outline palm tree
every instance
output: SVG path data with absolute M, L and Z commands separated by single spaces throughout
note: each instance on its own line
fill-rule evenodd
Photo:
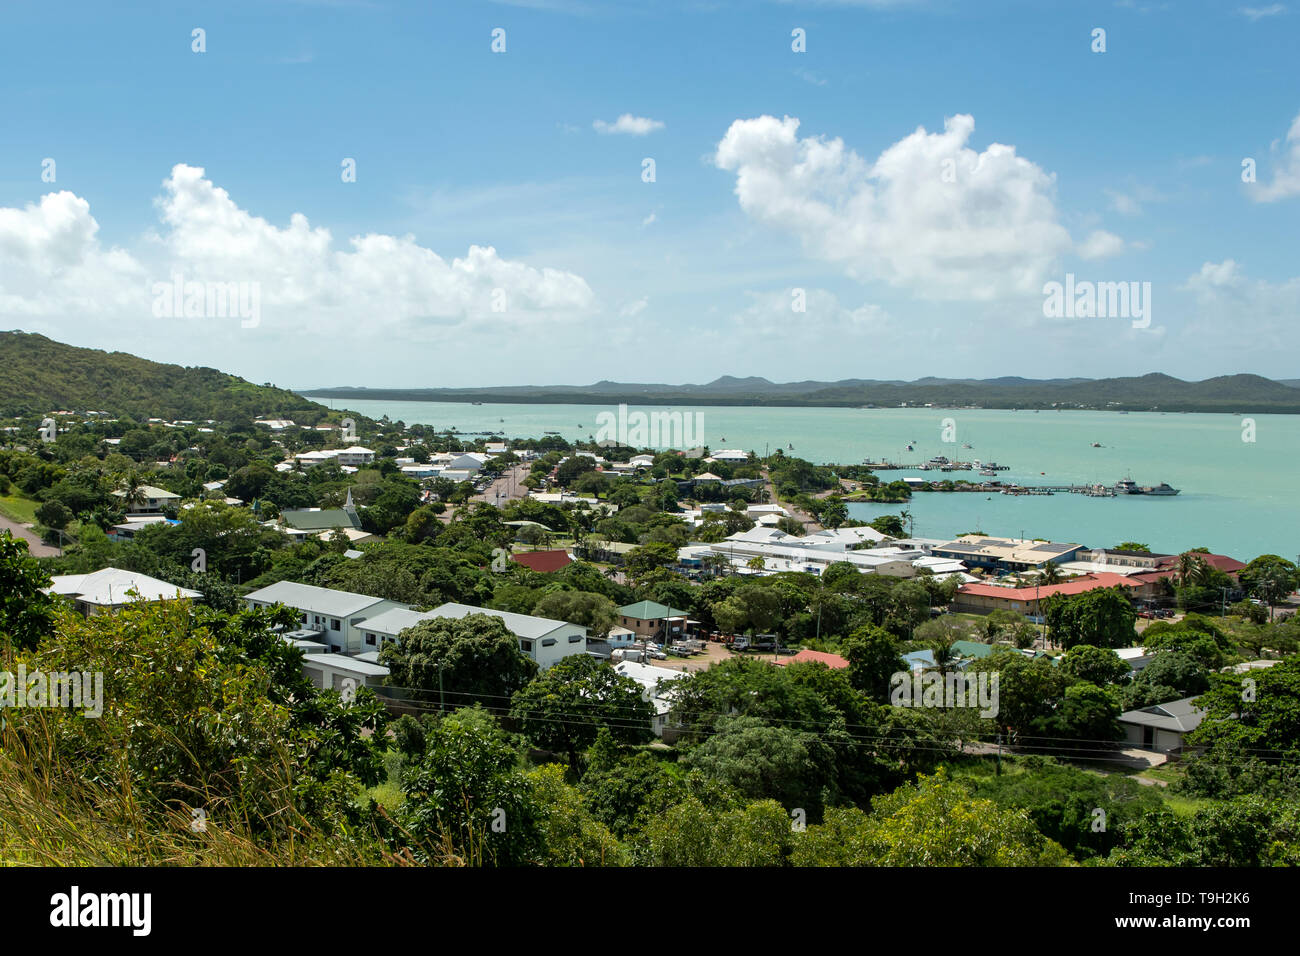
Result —
M 1189 551 L 1179 555 L 1178 564 L 1179 587 L 1185 587 L 1190 583 L 1198 583 L 1204 581 L 1208 571 L 1208 566 L 1204 559 L 1197 553 Z
M 912 513 L 907 510 L 900 510 L 900 519 L 907 524 L 909 537 L 913 536 L 914 532 L 914 521 Z
M 1049 561 L 1044 566 L 1041 576 L 1042 583 L 1050 585 L 1060 583 L 1062 579 L 1062 575 L 1059 568 L 1055 562 Z
M 129 511 L 133 507 L 143 505 L 147 499 L 144 489 L 145 484 L 137 471 L 131 471 L 125 476 L 122 496 L 125 509 Z

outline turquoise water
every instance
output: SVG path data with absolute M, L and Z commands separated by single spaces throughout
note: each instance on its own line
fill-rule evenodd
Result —
M 1129 540 L 1147 543 L 1154 551 L 1176 552 L 1200 545 L 1245 560 L 1265 552 L 1296 558 L 1300 552 L 1300 507 L 1297 503 L 1296 482 L 1300 452 L 1300 416 L 1254 415 L 1254 442 L 1243 441 L 1243 417 L 1223 414 L 1135 413 L 928 409 L 873 409 L 698 406 L 670 409 L 702 415 L 703 443 L 714 449 L 737 448 L 763 453 L 793 444 L 792 454 L 819 463 L 858 463 L 864 459 L 921 462 L 935 456 L 993 461 L 1012 467 L 998 478 L 1027 483 L 1113 483 L 1130 476 L 1143 486 L 1167 482 L 1182 491 L 1175 497 L 1124 496 L 1104 499 L 1068 494 L 1018 497 L 972 493 L 916 493 L 909 507 L 918 536 L 947 537 L 975 529 L 996 535 L 1040 537 L 1101 547 Z M 540 437 L 544 431 L 557 431 L 570 440 L 594 437 L 598 413 L 618 411 L 611 405 L 514 405 L 350 400 L 346 406 L 366 415 L 471 432 L 498 431 L 509 437 Z M 975 472 L 882 471 L 884 481 L 908 475 L 979 479 Z M 861 519 L 900 511 L 900 506 L 854 504 L 850 514 Z M 666 406 L 631 407 L 629 411 L 667 411 Z M 951 419 L 950 441 L 943 442 L 945 419 Z

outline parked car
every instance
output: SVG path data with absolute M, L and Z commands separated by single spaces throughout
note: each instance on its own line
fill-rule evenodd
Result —
M 743 637 L 738 637 L 731 643 L 731 649 L 736 652 L 742 652 L 748 650 L 750 646 L 750 643 L 748 639 Z

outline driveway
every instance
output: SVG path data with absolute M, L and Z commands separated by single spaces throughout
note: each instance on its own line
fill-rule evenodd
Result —
M 16 522 L 0 514 L 0 535 L 6 530 L 11 532 L 15 538 L 21 538 L 28 543 L 29 552 L 36 557 L 55 557 L 60 555 L 58 548 L 44 544 L 29 526 Z

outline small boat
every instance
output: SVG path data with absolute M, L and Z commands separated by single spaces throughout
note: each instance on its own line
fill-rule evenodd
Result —
M 480 402 L 473 402 L 472 405 L 476 406 L 480 406 L 484 403 Z
M 1166 483 L 1162 482 L 1159 485 L 1143 487 L 1142 490 L 1143 494 L 1158 496 L 1171 496 L 1179 494 L 1180 490 L 1172 487 Z
M 1143 493 L 1134 480 L 1129 477 L 1118 482 L 1115 486 L 1115 490 L 1117 494 L 1141 494 Z
M 908 451 L 912 451 L 914 450 L 914 446 L 912 444 L 908 444 L 906 447 L 907 452 Z
M 1097 442 L 1093 442 L 1092 444 L 1091 442 L 1091 447 L 1096 448 L 1104 447 L 1099 443 Z
M 794 446 L 792 444 L 788 444 L 788 450 L 794 450 Z
M 965 449 L 971 449 L 973 446 L 969 443 L 963 443 L 962 447 Z

